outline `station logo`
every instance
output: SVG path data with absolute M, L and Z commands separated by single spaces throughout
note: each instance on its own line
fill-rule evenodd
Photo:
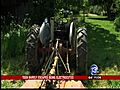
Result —
M 99 73 L 98 68 L 99 67 L 95 64 L 92 64 L 90 68 L 90 71 L 91 75 L 97 75 Z

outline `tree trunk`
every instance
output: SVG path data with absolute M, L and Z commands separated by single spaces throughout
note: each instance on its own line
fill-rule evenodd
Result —
M 111 0 L 111 1 L 106 3 L 105 5 L 107 13 L 108 19 L 110 20 L 114 20 L 115 16 L 115 13 L 113 11 L 113 6 L 112 8 L 113 1 Z

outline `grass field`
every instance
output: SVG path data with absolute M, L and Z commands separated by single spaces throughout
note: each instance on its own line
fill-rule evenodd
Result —
M 88 31 L 88 67 L 93 64 L 97 64 L 99 68 L 99 75 L 120 75 L 120 32 L 116 32 L 115 29 L 115 27 L 113 21 L 112 21 L 107 20 L 107 18 L 103 16 L 89 16 L 91 17 L 86 17 L 86 27 Z M 87 87 L 92 88 L 120 88 L 120 80 L 92 80 L 94 81 L 88 81 L 87 86 Z
M 85 25 L 87 29 L 88 33 L 88 69 L 90 69 L 90 66 L 93 64 L 97 64 L 99 68 L 99 75 L 120 75 L 120 32 L 116 32 L 115 29 L 115 25 L 114 27 L 113 21 L 110 21 L 105 18 L 107 17 L 99 16 L 90 16 L 85 18 L 87 19 L 85 20 L 86 24 Z M 20 56 L 15 58 L 9 59 L 1 60 L 1 74 L 8 75 L 26 75 L 30 73 L 28 72 L 27 71 L 24 57 Z M 85 81 L 85 86 L 89 88 L 120 88 L 120 80 L 88 80 L 90 81 Z M 2 80 L 1 83 L 1 88 L 16 88 L 22 86 L 22 84 L 25 82 L 22 80 L 13 81 L 11 80 Z M 18 64 L 19 62 L 19 66 Z

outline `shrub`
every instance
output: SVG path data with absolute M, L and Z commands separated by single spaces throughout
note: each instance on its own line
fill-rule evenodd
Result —
M 22 25 L 15 23 L 17 22 L 11 21 L 9 25 L 3 24 L 1 26 L 2 31 L 1 32 L 2 35 L 1 40 L 1 58 L 9 58 L 24 54 L 25 43 L 26 37 L 28 30 L 29 26 L 27 26 L 23 21 Z
M 115 30 L 119 32 L 120 30 L 120 16 L 118 17 L 114 20 Z
M 90 6 L 89 11 L 89 12 L 94 14 L 101 15 L 103 12 L 104 14 L 104 11 L 102 7 L 97 5 L 93 6 Z

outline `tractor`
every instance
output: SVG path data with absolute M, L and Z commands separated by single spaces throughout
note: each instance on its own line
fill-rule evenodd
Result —
M 53 17 L 49 18 L 45 18 L 41 26 L 35 24 L 31 27 L 29 32 L 27 36 L 26 45 L 26 59 L 28 63 L 28 67 L 31 75 L 87 75 L 87 29 L 82 27 L 76 27 L 77 18 L 73 17 L 72 16 L 72 12 L 68 10 L 61 10 L 59 15 L 62 15 L 58 17 L 60 18 Z

